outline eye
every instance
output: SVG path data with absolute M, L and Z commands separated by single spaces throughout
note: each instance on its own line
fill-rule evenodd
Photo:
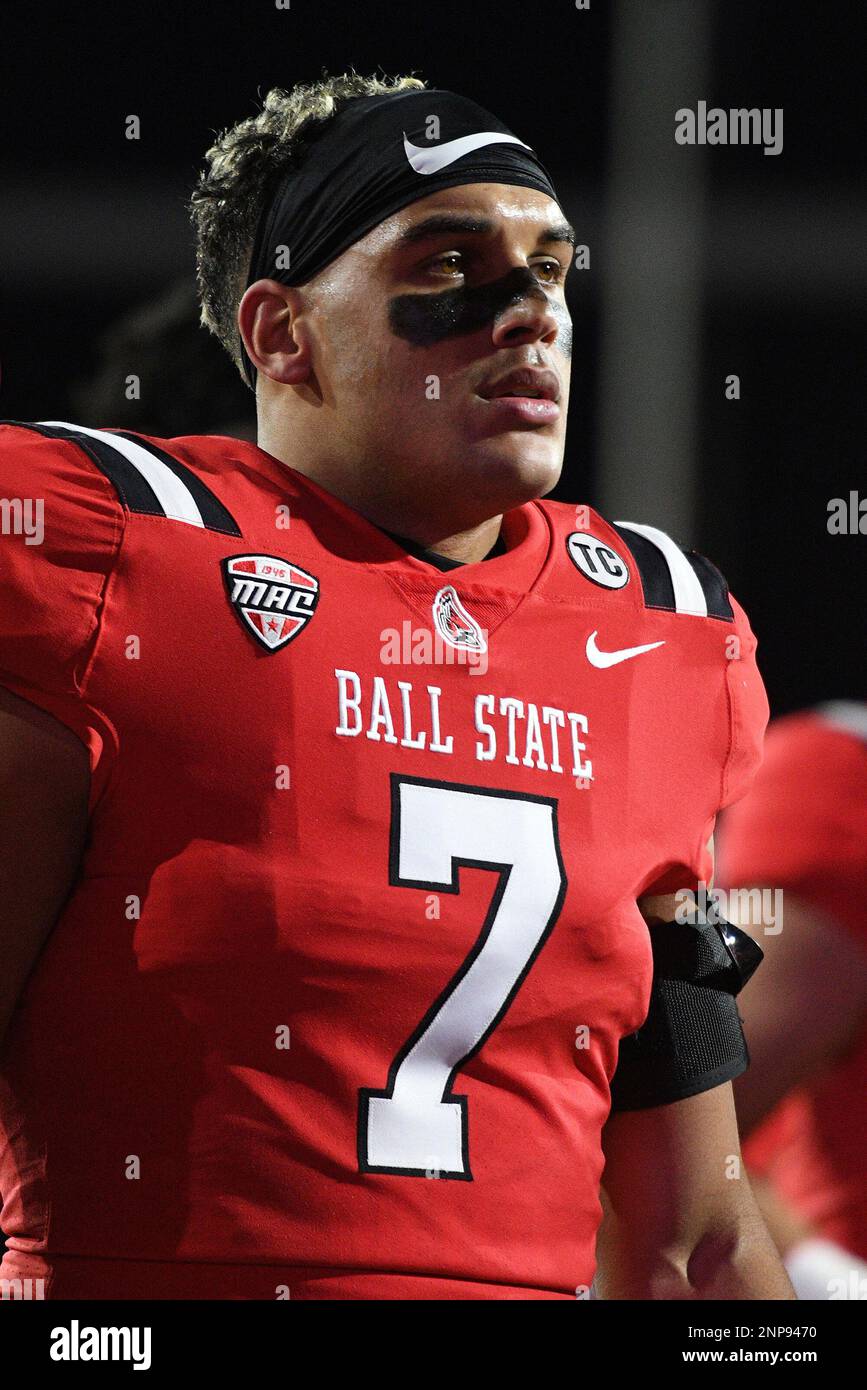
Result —
M 532 263 L 532 267 L 544 284 L 557 284 L 565 276 L 565 268 L 556 258 L 546 258 L 546 259 Z
M 439 254 L 427 262 L 427 268 L 450 278 L 454 278 L 463 274 L 463 255 L 459 252 L 450 252 Z

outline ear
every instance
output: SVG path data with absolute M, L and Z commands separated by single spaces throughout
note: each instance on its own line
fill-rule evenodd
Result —
M 244 294 L 238 309 L 238 325 L 248 356 L 258 372 L 277 382 L 290 385 L 302 384 L 310 379 L 313 373 L 309 336 L 305 320 L 303 295 L 297 290 L 270 279 L 261 279 L 250 285 Z

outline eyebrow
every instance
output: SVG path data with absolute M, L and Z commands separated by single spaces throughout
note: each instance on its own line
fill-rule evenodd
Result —
M 496 230 L 496 224 L 491 220 L 464 215 L 443 213 L 435 214 L 404 230 L 397 239 L 398 246 L 409 245 L 438 235 L 468 233 L 482 235 L 489 234 Z M 543 245 L 554 243 L 566 243 L 575 248 L 577 241 L 577 234 L 571 225 L 565 221 L 545 228 L 539 232 L 538 242 Z

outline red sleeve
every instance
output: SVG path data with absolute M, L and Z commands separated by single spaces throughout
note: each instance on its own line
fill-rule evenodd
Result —
M 757 776 L 763 757 L 764 739 L 769 717 L 769 708 L 765 687 L 756 662 L 757 641 L 744 610 L 730 592 L 729 597 L 734 616 L 733 627 L 725 642 L 725 678 L 728 728 L 728 749 L 722 772 L 717 813 L 745 796 Z M 706 843 L 715 830 L 716 813 L 705 828 L 699 852 L 698 880 L 707 883 L 719 880 L 718 871 Z
M 112 485 L 74 444 L 49 438 L 23 426 L 0 424 L 0 501 L 3 511 L 0 533 L 0 685 L 48 712 L 73 731 L 88 749 L 92 773 L 91 808 L 101 793 L 116 750 L 116 734 L 107 714 L 88 700 L 88 673 L 98 644 L 102 614 L 123 526 L 123 512 Z
M 750 796 L 726 814 L 720 839 L 720 876 L 731 886 L 766 885 L 792 891 L 849 928 L 867 944 L 867 745 L 858 735 L 823 719 L 818 711 L 784 717 L 771 726 L 766 740 L 764 764 Z
M 757 643 L 744 610 L 731 593 L 730 600 L 734 615 L 734 630 L 726 640 L 726 676 L 729 713 L 729 751 L 724 771 L 720 809 L 737 801 L 746 794 L 755 779 L 762 761 L 764 738 L 769 716 L 768 700 L 756 660 Z
M 708 846 L 720 810 L 745 795 L 756 776 L 762 760 L 764 735 L 769 715 L 768 699 L 756 661 L 757 642 L 745 613 L 735 598 L 728 594 L 734 616 L 723 636 L 719 651 L 701 689 L 691 690 L 689 718 L 698 728 L 693 742 L 696 752 L 691 775 L 700 781 L 696 796 L 690 796 L 681 859 L 642 885 L 641 894 L 666 894 L 712 881 L 714 865 Z M 669 795 L 679 796 L 679 788 L 674 785 Z M 707 618 L 705 622 L 717 624 L 719 619 Z M 715 654 L 717 632 L 713 630 Z

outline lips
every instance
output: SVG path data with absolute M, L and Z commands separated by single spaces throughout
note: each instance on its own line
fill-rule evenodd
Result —
M 555 403 L 559 401 L 560 393 L 560 380 L 555 372 L 545 369 L 525 367 L 514 370 L 490 383 L 482 384 L 477 393 L 485 400 L 496 400 L 509 397 L 524 399 L 536 399 Z

